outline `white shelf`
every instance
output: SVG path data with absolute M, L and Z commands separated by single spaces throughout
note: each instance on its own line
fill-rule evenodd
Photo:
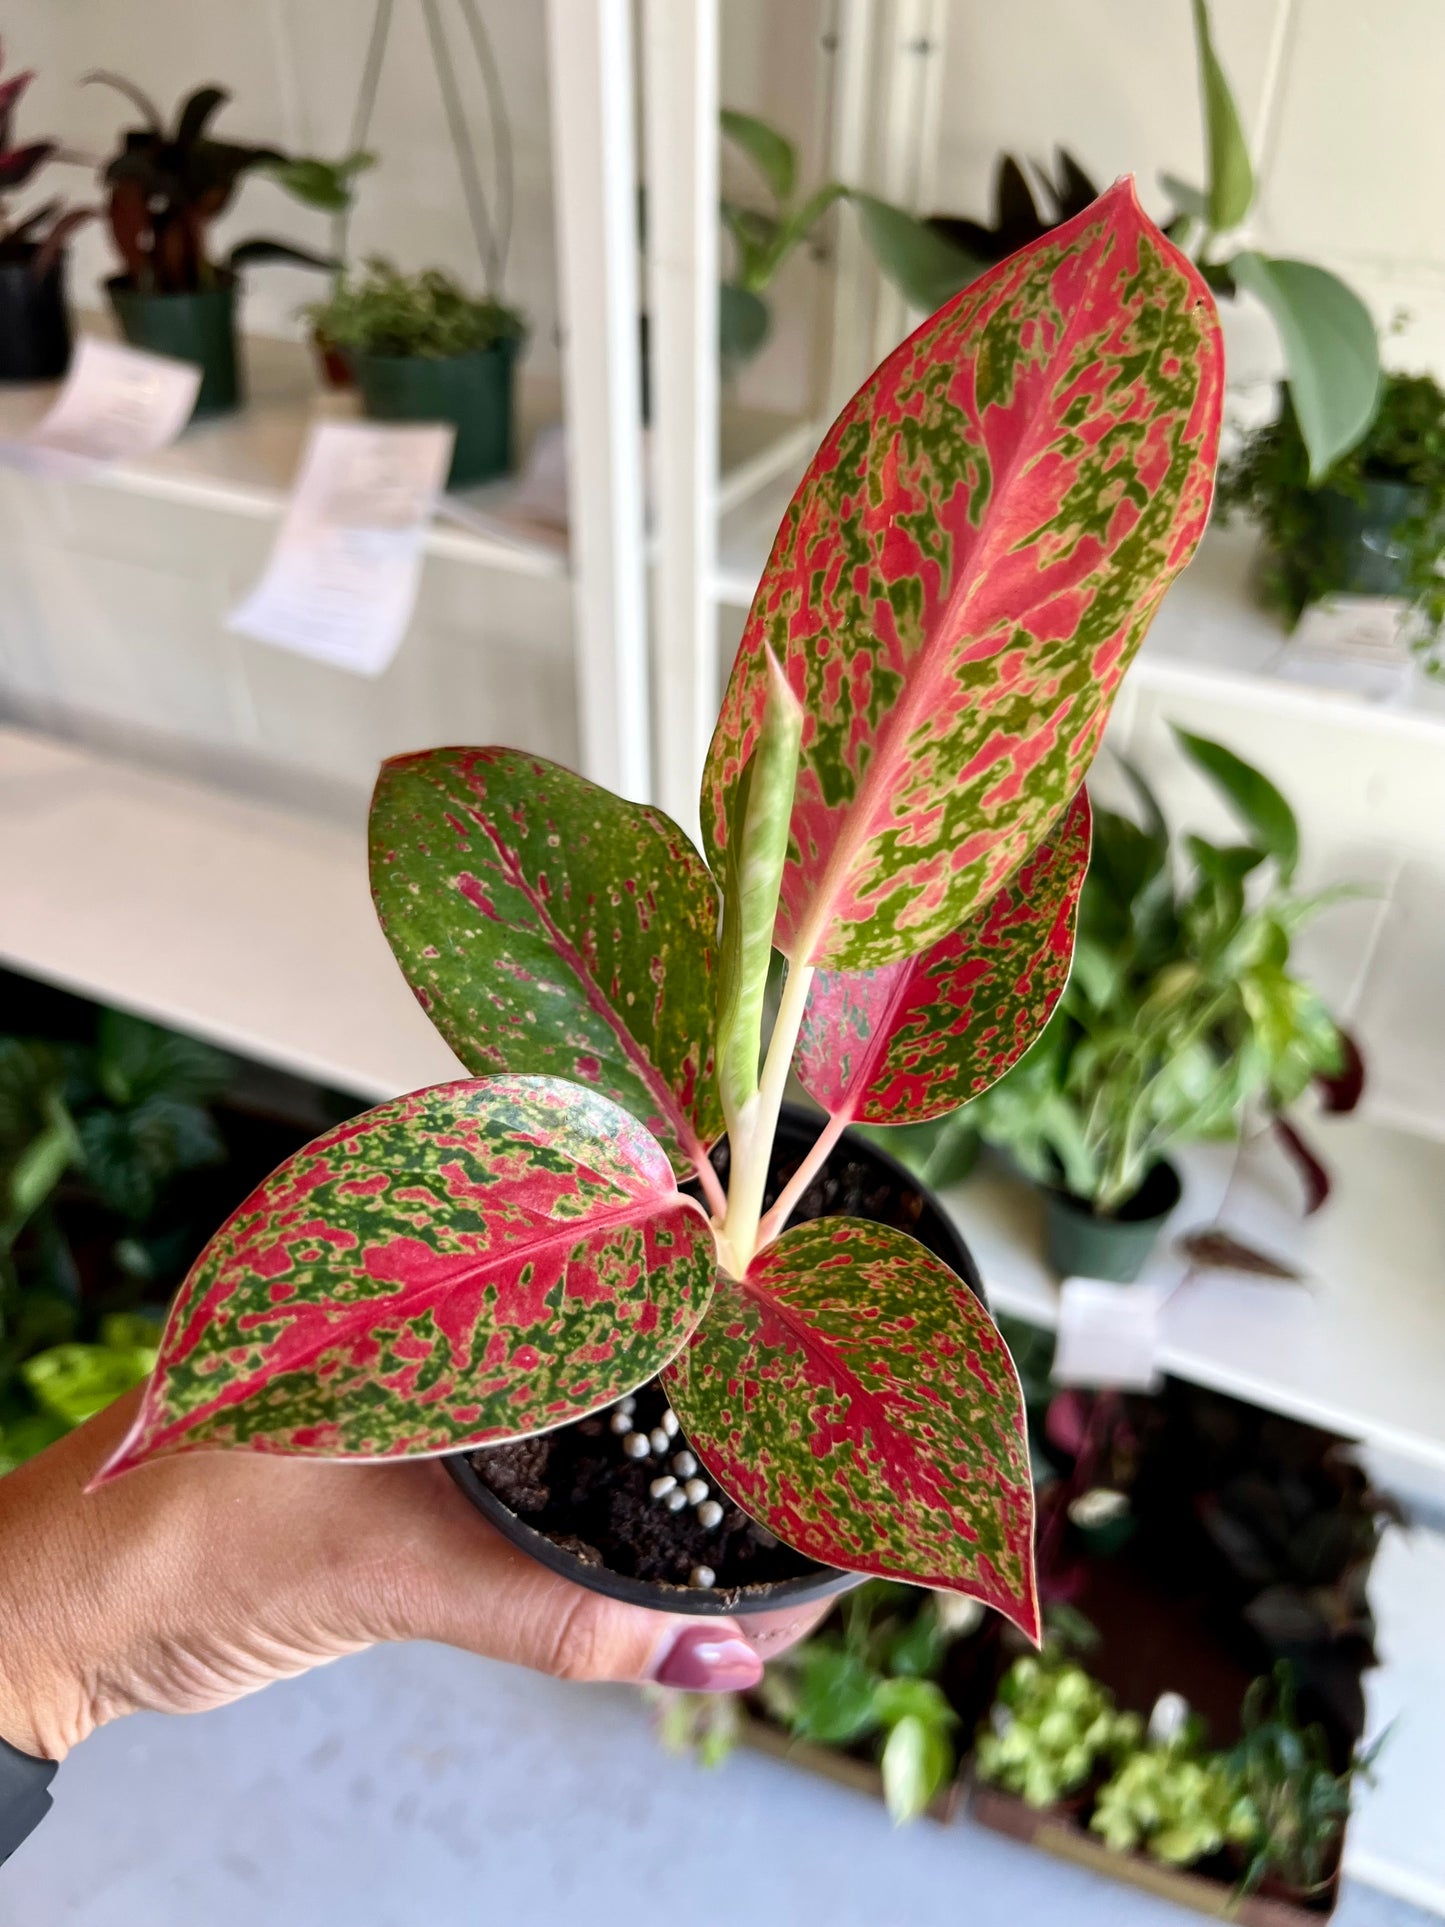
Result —
M 1165 1242 L 1144 1282 L 1177 1286 L 1162 1312 L 1161 1366 L 1171 1373 L 1367 1443 L 1434 1482 L 1445 1472 L 1445 1401 L 1440 1388 L 1445 1361 L 1445 1146 L 1359 1118 L 1312 1122 L 1309 1133 L 1335 1178 L 1332 1199 L 1311 1219 L 1300 1218 L 1298 1179 L 1270 1138 L 1258 1138 L 1234 1158 L 1221 1146 L 1202 1146 L 1181 1158 L 1187 1193 L 1168 1229 L 1180 1233 L 1218 1220 L 1244 1242 L 1289 1262 L 1304 1275 L 1299 1285 L 1220 1271 L 1190 1271 Z M 1051 1328 L 1058 1320 L 1057 1280 L 1042 1257 L 1042 1201 L 1033 1189 L 990 1161 L 944 1200 L 977 1258 L 994 1307 Z
M 26 973 L 189 1031 L 263 1062 L 375 1100 L 464 1073 L 411 996 L 377 926 L 369 898 L 364 834 L 248 802 L 221 792 L 112 763 L 80 748 L 0 728 L 0 961 Z
M 315 419 L 352 419 L 360 410 L 356 395 L 319 387 L 310 348 L 298 342 L 254 334 L 243 341 L 248 400 L 235 414 L 192 424 L 172 446 L 139 462 L 97 467 L 86 479 L 136 494 L 262 519 L 280 517 L 289 493 L 307 431 Z M 740 511 L 754 492 L 802 471 L 818 435 L 812 420 L 726 402 L 720 414 L 719 510 Z M 533 539 L 522 524 L 516 532 L 455 526 L 440 518 L 427 531 L 425 547 L 432 554 L 532 576 L 561 577 L 569 570 L 565 533 L 548 531 Z M 538 431 L 562 419 L 561 381 L 523 366 L 518 377 L 516 438 L 519 461 L 524 459 Z M 45 414 L 58 384 L 36 384 L 0 390 L 0 438 L 21 435 Z M 510 479 L 459 493 L 459 510 L 503 517 L 516 482 Z M 112 334 L 104 316 L 86 315 L 82 319 L 88 332 Z
M 1250 583 L 1256 545 L 1247 530 L 1214 528 L 1166 598 L 1129 676 L 1133 688 L 1236 702 L 1251 709 L 1437 740 L 1445 733 L 1445 680 L 1434 681 L 1415 669 L 1400 700 L 1378 703 L 1341 691 L 1286 679 L 1277 673 L 1286 656 L 1289 638 L 1274 618 L 1257 604 Z M 781 517 L 807 463 L 805 458 L 725 515 L 721 526 L 714 590 L 723 606 L 748 610 Z

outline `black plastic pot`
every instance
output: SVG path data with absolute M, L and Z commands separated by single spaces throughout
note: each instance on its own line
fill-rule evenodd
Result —
M 394 422 L 446 423 L 455 427 L 456 437 L 446 486 L 459 489 L 507 473 L 512 461 L 514 369 L 520 343 L 506 338 L 481 351 L 449 358 L 391 356 L 352 352 L 349 360 L 368 418 Z
M 42 274 L 36 272 L 39 247 L 25 244 L 0 256 L 0 382 L 33 382 L 57 379 L 68 370 L 72 344 L 64 284 L 66 255 L 62 252 Z
M 1396 537 L 1397 528 L 1420 513 L 1426 491 L 1406 482 L 1367 478 L 1363 484 L 1363 500 L 1334 489 L 1320 489 L 1314 505 L 1319 522 L 1320 553 L 1328 559 L 1334 580 L 1331 586 L 1341 593 L 1376 596 L 1394 596 L 1408 594 L 1406 552 Z
M 1101 1216 L 1086 1202 L 1061 1189 L 1045 1190 L 1045 1234 L 1048 1263 L 1062 1276 L 1080 1276 L 1127 1284 L 1136 1281 L 1156 1242 L 1164 1222 L 1178 1203 L 1183 1189 L 1175 1166 L 1162 1160 L 1151 1167 L 1139 1191 L 1114 1214 Z
M 714 1616 L 767 1612 L 828 1597 L 861 1584 L 864 1576 L 817 1563 L 811 1571 L 776 1583 L 706 1590 L 633 1578 L 584 1561 L 523 1521 L 488 1486 L 473 1467 L 470 1454 L 456 1454 L 444 1460 L 450 1474 L 472 1502 L 509 1541 L 547 1567 L 585 1587 L 626 1602 L 673 1613 Z M 850 1161 L 873 1167 L 881 1179 L 923 1196 L 923 1209 L 911 1233 L 958 1274 L 981 1302 L 986 1302 L 981 1277 L 971 1253 L 945 1213 L 897 1160 L 847 1131 L 827 1162 Z M 819 1121 L 800 1108 L 785 1106 L 775 1142 L 775 1169 L 793 1169 L 817 1136 Z
M 200 366 L 202 375 L 192 418 L 227 413 L 237 408 L 243 399 L 236 326 L 236 276 L 222 270 L 214 286 L 191 293 L 144 293 L 133 288 L 125 277 L 115 277 L 105 285 L 124 337 L 133 346 Z

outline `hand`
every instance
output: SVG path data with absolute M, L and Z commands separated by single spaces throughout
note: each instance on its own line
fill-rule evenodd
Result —
M 763 1661 L 811 1629 L 827 1606 L 729 1620 L 670 1615 L 621 1604 L 555 1575 L 511 1546 L 476 1513 L 437 1462 L 351 1465 L 233 1453 L 199 1453 L 147 1465 L 87 1497 L 82 1489 L 130 1424 L 137 1395 L 132 1394 L 0 1482 L 0 1735 L 22 1751 L 56 1760 L 97 1726 L 134 1710 L 199 1712 L 377 1642 L 426 1638 L 577 1680 L 655 1681 L 698 1690 L 741 1689 L 757 1683 Z

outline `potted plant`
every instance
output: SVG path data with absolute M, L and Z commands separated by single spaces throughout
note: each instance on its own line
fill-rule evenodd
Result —
M 1109 1763 L 1137 1746 L 1143 1726 L 1137 1714 L 1119 1712 L 1110 1693 L 1054 1645 L 1038 1655 L 1023 1654 L 1013 1662 L 1001 1681 L 990 1717 L 977 1739 L 974 1766 L 979 1781 L 1020 1797 L 1030 1808 L 1043 1809 L 1080 1804 L 1091 1782 Z
M 448 485 L 461 488 L 503 474 L 512 463 L 514 366 L 525 337 L 525 325 L 518 312 L 490 296 L 471 296 L 449 275 L 437 269 L 406 276 L 382 257 L 371 257 L 363 273 L 343 277 L 328 298 L 305 311 L 315 333 L 345 354 L 359 388 L 366 414 L 377 421 L 448 422 L 457 430 Z
M 1219 506 L 1223 514 L 1243 513 L 1257 525 L 1266 545 L 1260 584 L 1265 601 L 1294 623 L 1308 606 L 1336 593 L 1403 598 L 1419 617 L 1417 645 L 1431 665 L 1445 611 L 1445 577 L 1438 566 L 1445 547 L 1445 390 L 1428 374 L 1387 373 L 1383 378 L 1378 412 L 1362 439 L 1316 479 L 1288 390 L 1283 393 L 1278 418 L 1248 435 L 1221 471 Z
M 220 265 L 208 253 L 208 226 L 225 211 L 245 174 L 278 167 L 287 158 L 275 148 L 235 144 L 209 135 L 208 126 L 230 96 L 218 86 L 200 87 L 183 101 L 168 132 L 156 105 L 126 78 L 98 71 L 85 79 L 117 90 L 141 112 L 144 124 L 124 131 L 120 150 L 105 168 L 109 225 L 125 271 L 105 284 L 122 332 L 133 345 L 194 363 L 203 370 L 194 413 L 200 416 L 232 411 L 241 401 L 235 305 L 239 270 L 251 261 L 281 260 L 318 269 L 331 265 L 326 259 L 271 238 L 252 238 L 234 246 Z
M 1380 379 L 1378 340 L 1370 313 L 1358 295 L 1337 277 L 1313 263 L 1268 256 L 1239 242 L 1254 205 L 1258 186 L 1232 91 L 1215 49 L 1207 0 L 1192 0 L 1205 139 L 1207 182 L 1202 190 L 1165 174 L 1160 180 L 1175 209 L 1167 231 L 1191 256 L 1215 293 L 1232 299 L 1243 293 L 1263 304 L 1276 328 L 1312 481 L 1316 481 L 1362 437 L 1375 413 Z M 854 195 L 867 237 L 883 269 L 912 305 L 925 311 L 972 281 L 1003 248 L 1020 245 L 1076 211 L 1082 199 L 1092 198 L 1092 183 L 1070 155 L 1060 153 L 1057 180 L 1035 168 L 1053 212 L 1041 211 L 1019 163 L 1004 156 L 995 188 L 998 211 L 992 226 L 944 215 L 921 220 L 873 197 Z
M 332 216 L 333 270 L 333 293 L 340 287 L 346 270 L 348 235 L 358 176 L 376 165 L 376 154 L 358 149 L 333 162 L 312 155 L 277 162 L 267 170 L 292 197 Z M 331 389 L 347 389 L 354 385 L 350 365 L 344 353 L 328 337 L 312 328 L 313 346 L 324 384 Z
M 391 1101 L 319 1138 L 260 1186 L 217 1234 L 182 1288 L 134 1424 L 101 1479 L 163 1454 L 212 1447 L 369 1459 L 438 1454 L 517 1543 L 585 1584 L 676 1611 L 746 1612 L 789 1593 L 836 1590 L 854 1573 L 907 1579 L 982 1599 L 1037 1636 L 1031 1485 L 1019 1384 L 1002 1338 L 963 1278 L 902 1227 L 924 1201 L 877 1182 L 843 1135 L 849 1122 L 925 1120 L 1003 1072 L 1037 1034 L 1062 987 L 1089 835 L 1083 780 L 1116 688 L 1165 587 L 1192 552 L 1209 511 L 1222 378 L 1217 322 L 1203 281 L 1143 215 L 1127 180 L 934 318 L 885 362 L 835 422 L 786 513 L 742 640 L 704 773 L 700 815 L 712 869 L 669 818 L 511 749 L 444 749 L 397 757 L 383 768 L 370 819 L 373 889 L 384 929 L 412 989 L 472 1076 Z M 774 1148 L 784 1085 L 791 1065 L 830 1121 L 801 1157 Z M 764 1053 L 763 1000 L 774 945 L 788 966 Z
M 71 336 L 64 286 L 66 242 L 77 227 L 92 216 L 93 209 L 67 207 L 60 199 L 50 199 L 12 216 L 7 197 L 29 186 L 50 161 L 67 158 L 56 141 L 42 140 L 17 145 L 14 134 L 16 110 L 35 74 L 26 70 L 0 79 L 0 381 L 41 381 L 63 376 L 70 360 Z
M 1074 971 L 1059 1013 L 1021 1062 L 979 1101 L 974 1114 L 986 1141 L 1006 1150 L 1045 1191 L 1048 1258 L 1058 1272 L 1123 1281 L 1137 1278 L 1182 1188 L 1166 1153 L 1185 1142 L 1238 1135 L 1251 1105 L 1283 1110 L 1317 1077 L 1340 1069 L 1346 1057 L 1342 1036 L 1316 992 L 1288 969 L 1294 935 L 1335 893 L 1304 897 L 1293 889 L 1299 846 L 1298 828 L 1287 802 L 1273 784 L 1223 746 L 1176 728 L 1178 744 L 1233 810 L 1248 836 L 1245 844 L 1217 845 L 1191 834 L 1178 852 L 1157 800 L 1136 770 L 1129 772 L 1141 803 L 1142 824 L 1117 811 L 1094 810 L 1094 857 L 1083 895 Z

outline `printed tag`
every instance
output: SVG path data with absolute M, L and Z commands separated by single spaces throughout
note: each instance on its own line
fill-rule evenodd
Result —
M 1072 1276 L 1062 1284 L 1056 1347 L 1051 1376 L 1055 1384 L 1156 1391 L 1162 1378 L 1157 1362 L 1164 1291 L 1154 1286 L 1116 1283 Z
M 1353 694 L 1368 701 L 1386 703 L 1400 699 L 1409 687 L 1413 668 L 1410 641 L 1413 617 L 1407 603 L 1401 598 L 1335 594 L 1305 610 L 1276 669 L 1282 679 Z
M 60 477 L 83 473 L 94 464 L 133 460 L 158 451 L 174 441 L 191 417 L 202 371 L 193 364 L 147 353 L 122 344 L 86 335 L 79 340 L 61 391 L 44 417 L 24 435 L 6 442 L 0 451 L 11 464 L 41 475 Z
M 376 677 L 390 665 L 410 624 L 418 588 L 424 535 L 449 465 L 455 430 L 445 425 L 401 426 L 325 421 L 312 427 L 286 514 L 261 581 L 226 620 L 233 631 L 361 675 Z

